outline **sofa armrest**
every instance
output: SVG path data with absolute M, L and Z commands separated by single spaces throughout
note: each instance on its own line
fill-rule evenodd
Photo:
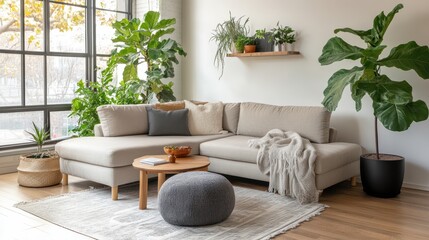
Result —
M 337 139 L 337 132 L 339 131 L 335 130 L 337 129 L 331 128 L 329 130 L 329 142 L 331 143 L 336 141 Z
M 96 124 L 94 127 L 94 135 L 97 137 L 103 137 L 104 135 L 102 129 L 101 124 Z

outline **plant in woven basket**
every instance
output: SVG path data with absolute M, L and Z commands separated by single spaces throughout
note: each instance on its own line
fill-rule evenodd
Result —
M 43 151 L 42 148 L 45 142 L 49 137 L 49 130 L 47 130 L 43 127 L 39 128 L 33 121 L 33 131 L 31 132 L 26 131 L 33 139 L 37 145 L 37 152 L 27 155 L 21 155 L 19 165 L 17 169 L 18 171 L 18 181 L 19 185 L 27 187 L 43 187 L 55 185 L 61 182 L 62 176 L 60 171 L 59 156 L 53 151 Z
M 51 157 L 51 153 L 42 150 L 42 148 L 45 142 L 49 137 L 50 134 L 48 129 L 47 131 L 44 127 L 38 128 L 37 125 L 33 122 L 32 121 L 34 133 L 27 131 L 26 132 L 31 135 L 32 138 L 37 145 L 37 152 L 32 154 L 26 157 L 33 158 L 47 158 Z

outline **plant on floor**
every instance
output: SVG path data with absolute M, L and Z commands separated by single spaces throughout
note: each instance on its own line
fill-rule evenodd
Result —
M 106 69 L 101 72 L 101 76 L 98 81 L 87 83 L 82 80 L 78 82 L 76 92 L 76 98 L 72 100 L 71 114 L 69 116 L 78 118 L 78 126 L 71 131 L 79 136 L 94 136 L 93 127 L 100 122 L 96 109 L 101 105 L 112 104 L 134 104 L 147 103 L 156 100 L 163 102 L 175 100 L 172 88 L 173 83 L 171 82 L 164 84 L 161 79 L 163 78 L 174 77 L 174 64 L 178 62 L 177 55 L 185 56 L 186 54 L 176 41 L 168 38 L 164 39 L 166 34 L 171 34 L 174 30 L 175 19 L 167 19 L 159 20 L 159 12 L 148 12 L 145 16 L 143 21 L 136 19 L 131 20 L 125 19 L 114 23 L 114 27 L 116 31 L 113 41 L 119 43 L 108 60 Z M 119 64 L 125 64 L 122 81 L 120 81 L 118 87 L 113 85 L 113 74 Z M 146 70 L 147 80 L 140 80 L 137 73 L 137 65 L 146 63 L 147 72 Z
M 249 22 L 249 18 L 244 19 L 243 20 L 244 16 L 240 17 L 241 18 L 232 17 L 231 12 L 230 13 L 229 20 L 219 23 L 213 31 L 210 41 L 214 41 L 218 44 L 216 54 L 214 60 L 214 64 L 217 68 L 221 67 L 221 74 L 219 80 L 222 76 L 224 71 L 224 63 L 225 63 L 224 59 L 228 52 L 232 51 L 232 48 L 240 36 L 247 36 L 249 31 L 247 24 Z
M 373 111 L 375 118 L 376 148 L 376 155 L 379 160 L 377 121 L 381 122 L 385 128 L 394 131 L 403 131 L 408 129 L 412 122 L 425 121 L 428 117 L 428 107 L 422 100 L 413 101 L 412 86 L 406 81 L 394 81 L 381 72 L 382 67 L 395 67 L 404 71 L 413 70 L 424 79 L 429 79 L 429 46 L 419 46 L 414 40 L 393 48 L 387 57 L 379 59 L 380 55 L 387 46 L 382 44 L 384 35 L 395 15 L 404 6 L 399 3 L 387 16 L 382 12 L 375 17 L 373 29 L 366 30 L 354 30 L 350 28 L 335 29 L 335 33 L 344 32 L 356 35 L 366 43 L 366 48 L 357 47 L 348 43 L 341 38 L 336 36 L 328 40 L 318 61 L 323 65 L 327 65 L 345 59 L 360 60 L 361 65 L 350 69 L 341 69 L 332 75 L 324 92 L 324 99 L 322 103 L 329 111 L 334 111 L 337 107 L 346 86 L 350 85 L 352 98 L 355 102 L 355 107 L 358 112 L 362 106 L 361 100 L 367 93 L 372 100 Z
M 50 135 L 49 130 L 47 130 L 43 127 L 39 128 L 37 126 L 34 122 L 32 122 L 33 126 L 33 132 L 26 131 L 32 138 L 35 143 L 36 143 L 37 147 L 37 152 L 27 156 L 27 157 L 32 158 L 37 158 L 35 159 L 42 158 L 49 158 L 51 155 L 47 152 L 42 150 L 42 148 L 45 142 L 49 137 Z
M 179 64 L 177 56 L 186 56 L 186 53 L 180 45 L 174 40 L 165 36 L 172 33 L 176 30 L 172 27 L 176 23 L 176 19 L 160 19 L 160 12 L 149 11 L 145 15 L 142 21 L 137 18 L 131 20 L 125 19 L 114 23 L 115 35 L 112 41 L 118 43 L 113 51 L 111 56 L 117 64 L 125 64 L 123 75 L 123 81 L 141 81 L 141 91 L 140 95 L 143 103 L 149 103 L 155 101 L 164 102 L 176 100 L 172 88 L 173 82 L 163 84 L 162 79 L 174 77 L 174 64 Z M 140 80 L 137 73 L 137 66 L 144 63 L 146 66 L 146 80 Z M 135 90 L 139 89 L 138 84 L 132 84 L 128 87 L 134 88 Z M 123 90 L 126 91 L 126 86 Z

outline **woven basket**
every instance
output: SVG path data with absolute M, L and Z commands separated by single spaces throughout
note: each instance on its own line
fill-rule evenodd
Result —
M 59 157 L 55 154 L 51 154 L 51 157 L 47 158 L 30 158 L 26 156 L 20 156 L 20 163 L 17 169 L 18 171 L 18 181 L 19 185 L 27 187 L 43 187 L 55 185 L 60 183 L 62 179 L 62 175 L 60 171 L 59 161 Z

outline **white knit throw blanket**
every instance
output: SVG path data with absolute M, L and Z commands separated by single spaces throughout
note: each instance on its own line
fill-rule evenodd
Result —
M 272 129 L 265 136 L 260 139 L 253 139 L 249 140 L 249 146 L 255 148 L 259 149 L 257 157 L 257 164 L 261 172 L 270 177 L 269 188 L 269 192 L 277 192 L 280 194 L 295 198 L 301 203 L 305 203 L 318 202 L 319 193 L 317 190 L 315 182 L 315 174 L 314 170 L 315 166 L 316 152 L 310 141 L 301 137 L 298 133 L 290 131 L 285 132 L 279 129 Z

